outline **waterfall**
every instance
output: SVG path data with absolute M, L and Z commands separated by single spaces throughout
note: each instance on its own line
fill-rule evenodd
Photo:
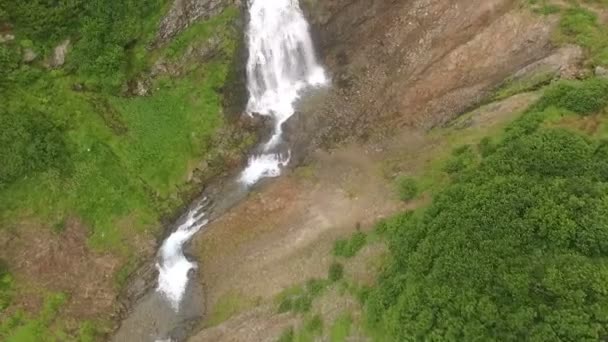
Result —
M 285 155 L 273 150 L 282 141 L 282 126 L 294 113 L 294 105 L 302 90 L 308 87 L 324 85 L 327 81 L 323 68 L 318 64 L 309 30 L 308 24 L 296 0 L 249 0 L 250 21 L 247 34 L 249 57 L 247 64 L 247 71 L 249 98 L 246 112 L 251 115 L 255 113 L 272 117 L 274 126 L 271 138 L 262 147 L 262 155 L 251 155 L 247 168 L 242 172 L 241 181 L 248 185 L 254 184 L 261 178 L 278 176 L 282 167 L 289 163 L 289 152 Z
M 236 181 L 248 188 L 263 178 L 280 176 L 282 169 L 290 162 L 290 151 L 279 152 L 278 147 L 282 141 L 282 124 L 294 114 L 294 105 L 305 88 L 323 85 L 327 82 L 324 70 L 317 62 L 308 26 L 297 0 L 249 0 L 250 21 L 247 33 L 249 56 L 247 64 L 247 76 L 249 96 L 246 112 L 251 116 L 255 113 L 271 117 L 274 123 L 274 127 L 271 138 L 261 146 L 260 152 L 251 156 L 246 167 Z M 207 223 L 204 204 L 210 202 L 205 198 L 202 203 L 191 208 L 175 231 L 164 241 L 160 249 L 157 267 L 159 274 L 157 291 L 163 294 L 170 302 L 175 311 L 179 311 L 179 305 L 185 293 L 189 278 L 189 273 L 198 266 L 186 258 L 183 252 L 184 245 Z

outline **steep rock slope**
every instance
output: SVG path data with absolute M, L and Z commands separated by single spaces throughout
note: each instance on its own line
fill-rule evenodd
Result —
M 304 105 L 303 115 L 289 124 L 293 131 L 304 132 L 308 126 L 320 127 L 317 142 L 339 141 L 353 135 L 360 137 L 397 130 L 405 126 L 428 128 L 442 124 L 477 103 L 509 75 L 526 65 L 546 56 L 551 50 L 550 39 L 551 23 L 524 11 L 515 0 L 434 1 L 430 0 L 399 1 L 379 0 L 369 1 L 340 0 L 336 1 L 306 1 L 305 6 L 318 37 L 320 50 L 328 67 L 333 73 L 334 87 L 328 98 Z M 307 141 L 309 137 L 296 135 L 295 141 Z

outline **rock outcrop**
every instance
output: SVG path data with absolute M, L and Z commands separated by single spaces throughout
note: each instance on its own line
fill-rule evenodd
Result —
M 220 13 L 229 6 L 240 6 L 243 0 L 175 0 L 171 8 L 161 22 L 158 33 L 156 37 L 155 45 L 161 45 L 165 43 L 182 31 L 197 21 L 208 19 Z
M 537 16 L 518 7 L 515 0 L 461 0 L 449 1 L 427 0 L 398 1 L 390 0 L 308 0 L 301 2 L 309 17 L 324 61 L 333 76 L 333 86 L 326 99 L 305 105 L 304 112 L 286 124 L 287 135 L 295 146 L 307 146 L 342 141 L 351 137 L 365 138 L 384 135 L 409 126 L 428 128 L 443 124 L 478 103 L 509 76 L 528 65 L 542 59 L 551 53 L 550 35 L 554 23 L 551 18 Z M 312 136 L 299 132 L 314 132 Z
M 57 68 L 63 66 L 65 63 L 66 58 L 71 42 L 69 39 L 63 41 L 57 46 L 56 46 L 48 62 L 48 67 L 53 68 Z

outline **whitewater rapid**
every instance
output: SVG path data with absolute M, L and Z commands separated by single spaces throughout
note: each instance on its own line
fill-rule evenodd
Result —
M 247 85 L 249 96 L 246 112 L 249 116 L 257 114 L 271 117 L 274 124 L 271 138 L 262 145 L 258 151 L 250 156 L 248 164 L 235 181 L 248 188 L 264 178 L 279 176 L 284 168 L 289 164 L 291 157 L 289 149 L 279 148 L 282 142 L 282 126 L 295 112 L 294 105 L 304 89 L 328 84 L 324 69 L 318 63 L 308 26 L 297 0 L 249 0 L 248 5 L 250 22 L 247 31 L 247 39 L 249 54 L 247 65 Z M 159 260 L 156 266 L 159 272 L 157 291 L 168 299 L 175 311 L 179 311 L 180 303 L 186 291 L 189 279 L 189 273 L 198 267 L 195 263 L 187 259 L 183 252 L 184 245 L 201 229 L 208 223 L 202 206 L 198 205 L 189 211 L 178 227 L 163 243 L 159 251 Z

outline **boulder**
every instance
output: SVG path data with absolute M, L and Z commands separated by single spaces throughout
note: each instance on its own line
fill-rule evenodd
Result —
M 63 66 L 65 63 L 66 56 L 70 46 L 71 40 L 67 39 L 62 42 L 56 47 L 55 48 L 51 57 L 48 63 L 48 66 L 52 68 L 57 68 Z
M 38 56 L 38 55 L 33 49 L 29 48 L 24 48 L 26 49 L 23 49 L 22 61 L 25 63 L 30 63 L 34 61 Z
M 12 41 L 16 38 L 15 37 L 13 34 L 7 33 L 5 34 L 0 34 L 0 43 L 4 43 Z
M 608 78 L 608 69 L 604 67 L 600 66 L 596 66 L 595 70 L 595 74 L 597 77 Z

